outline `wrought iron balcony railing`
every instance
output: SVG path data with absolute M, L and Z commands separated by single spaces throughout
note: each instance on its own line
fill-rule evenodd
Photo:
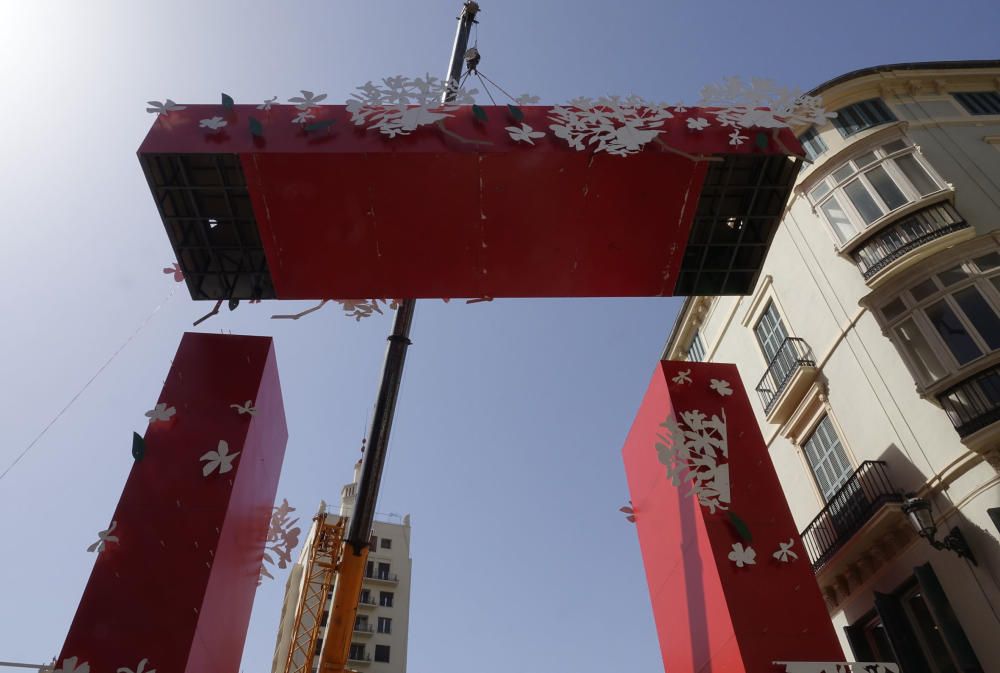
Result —
M 814 571 L 818 570 L 886 504 L 903 501 L 902 495 L 895 489 L 888 476 L 885 461 L 865 461 L 843 486 L 829 500 L 826 506 L 801 533 L 802 540 L 810 556 Z
M 866 281 L 891 263 L 924 244 L 946 235 L 970 227 L 949 203 L 940 203 L 915 212 L 873 235 L 855 250 L 851 255 L 859 267 Z
M 354 631 L 360 633 L 374 633 L 374 625 L 367 623 L 356 623 L 354 627 Z
M 374 572 L 370 573 L 365 573 L 365 579 L 394 583 L 398 582 L 398 575 L 394 574 L 386 573 L 377 573 Z
M 765 373 L 756 388 L 766 415 L 771 411 L 792 378 L 796 370 L 802 366 L 816 366 L 811 349 L 803 339 L 794 337 L 786 337 L 782 344 L 771 360 Z
M 993 423 L 1000 420 L 1000 364 L 972 376 L 938 395 L 939 402 L 948 415 L 960 437 L 964 438 Z
M 371 662 L 372 660 L 371 655 L 365 652 L 351 652 L 348 657 L 349 661 L 360 662 Z

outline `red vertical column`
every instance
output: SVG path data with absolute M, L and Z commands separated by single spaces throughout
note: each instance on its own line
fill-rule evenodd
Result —
M 98 556 L 58 661 L 76 657 L 77 667 L 85 662 L 97 673 L 125 668 L 138 672 L 140 662 L 147 659 L 146 670 L 197 673 L 237 673 L 240 662 L 287 438 L 287 431 L 273 344 L 271 338 L 185 333 L 160 396 L 157 415 L 147 428 L 144 453 L 134 463 L 115 512 L 109 518 L 115 524 Z
M 735 365 L 665 361 L 658 364 L 622 451 L 662 655 L 666 673 L 771 673 L 773 661 L 842 661 L 843 655 L 817 584 Z

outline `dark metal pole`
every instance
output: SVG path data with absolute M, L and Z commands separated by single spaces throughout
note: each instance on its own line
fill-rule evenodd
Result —
M 347 539 L 356 554 L 360 554 L 369 543 L 380 485 L 407 349 L 410 344 L 409 336 L 416 300 L 404 298 L 397 309 L 383 366 L 379 390 L 368 434 L 354 510 L 352 514 Z M 449 70 L 448 79 L 456 82 L 460 79 L 469 38 L 479 7 L 478 3 L 469 1 L 464 3 L 458 26 Z M 455 98 L 455 91 L 448 89 L 445 94 L 444 103 Z

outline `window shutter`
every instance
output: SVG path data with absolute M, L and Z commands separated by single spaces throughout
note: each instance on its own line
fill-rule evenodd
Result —
M 957 661 L 960 670 L 964 673 L 983 673 L 983 669 L 970 644 L 930 563 L 926 563 L 913 569 L 931 614 L 947 644 Z
M 858 623 L 843 628 L 852 651 L 855 661 L 876 661 L 876 658 L 864 634 L 864 623 Z
M 892 648 L 896 660 L 899 664 L 902 673 L 932 673 L 924 658 L 919 644 L 904 612 L 900 600 L 892 595 L 875 592 L 875 606 L 884 627 Z

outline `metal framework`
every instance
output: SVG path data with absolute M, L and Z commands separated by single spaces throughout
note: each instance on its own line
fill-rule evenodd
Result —
M 314 670 L 313 662 L 323 623 L 322 618 L 328 597 L 333 587 L 343 549 L 343 542 L 346 518 L 338 517 L 336 523 L 331 524 L 326 522 L 331 515 L 323 512 L 313 519 L 317 522 L 316 534 L 311 544 L 308 558 L 304 566 L 302 588 L 294 618 L 288 654 L 283 669 L 284 673 L 310 673 Z

